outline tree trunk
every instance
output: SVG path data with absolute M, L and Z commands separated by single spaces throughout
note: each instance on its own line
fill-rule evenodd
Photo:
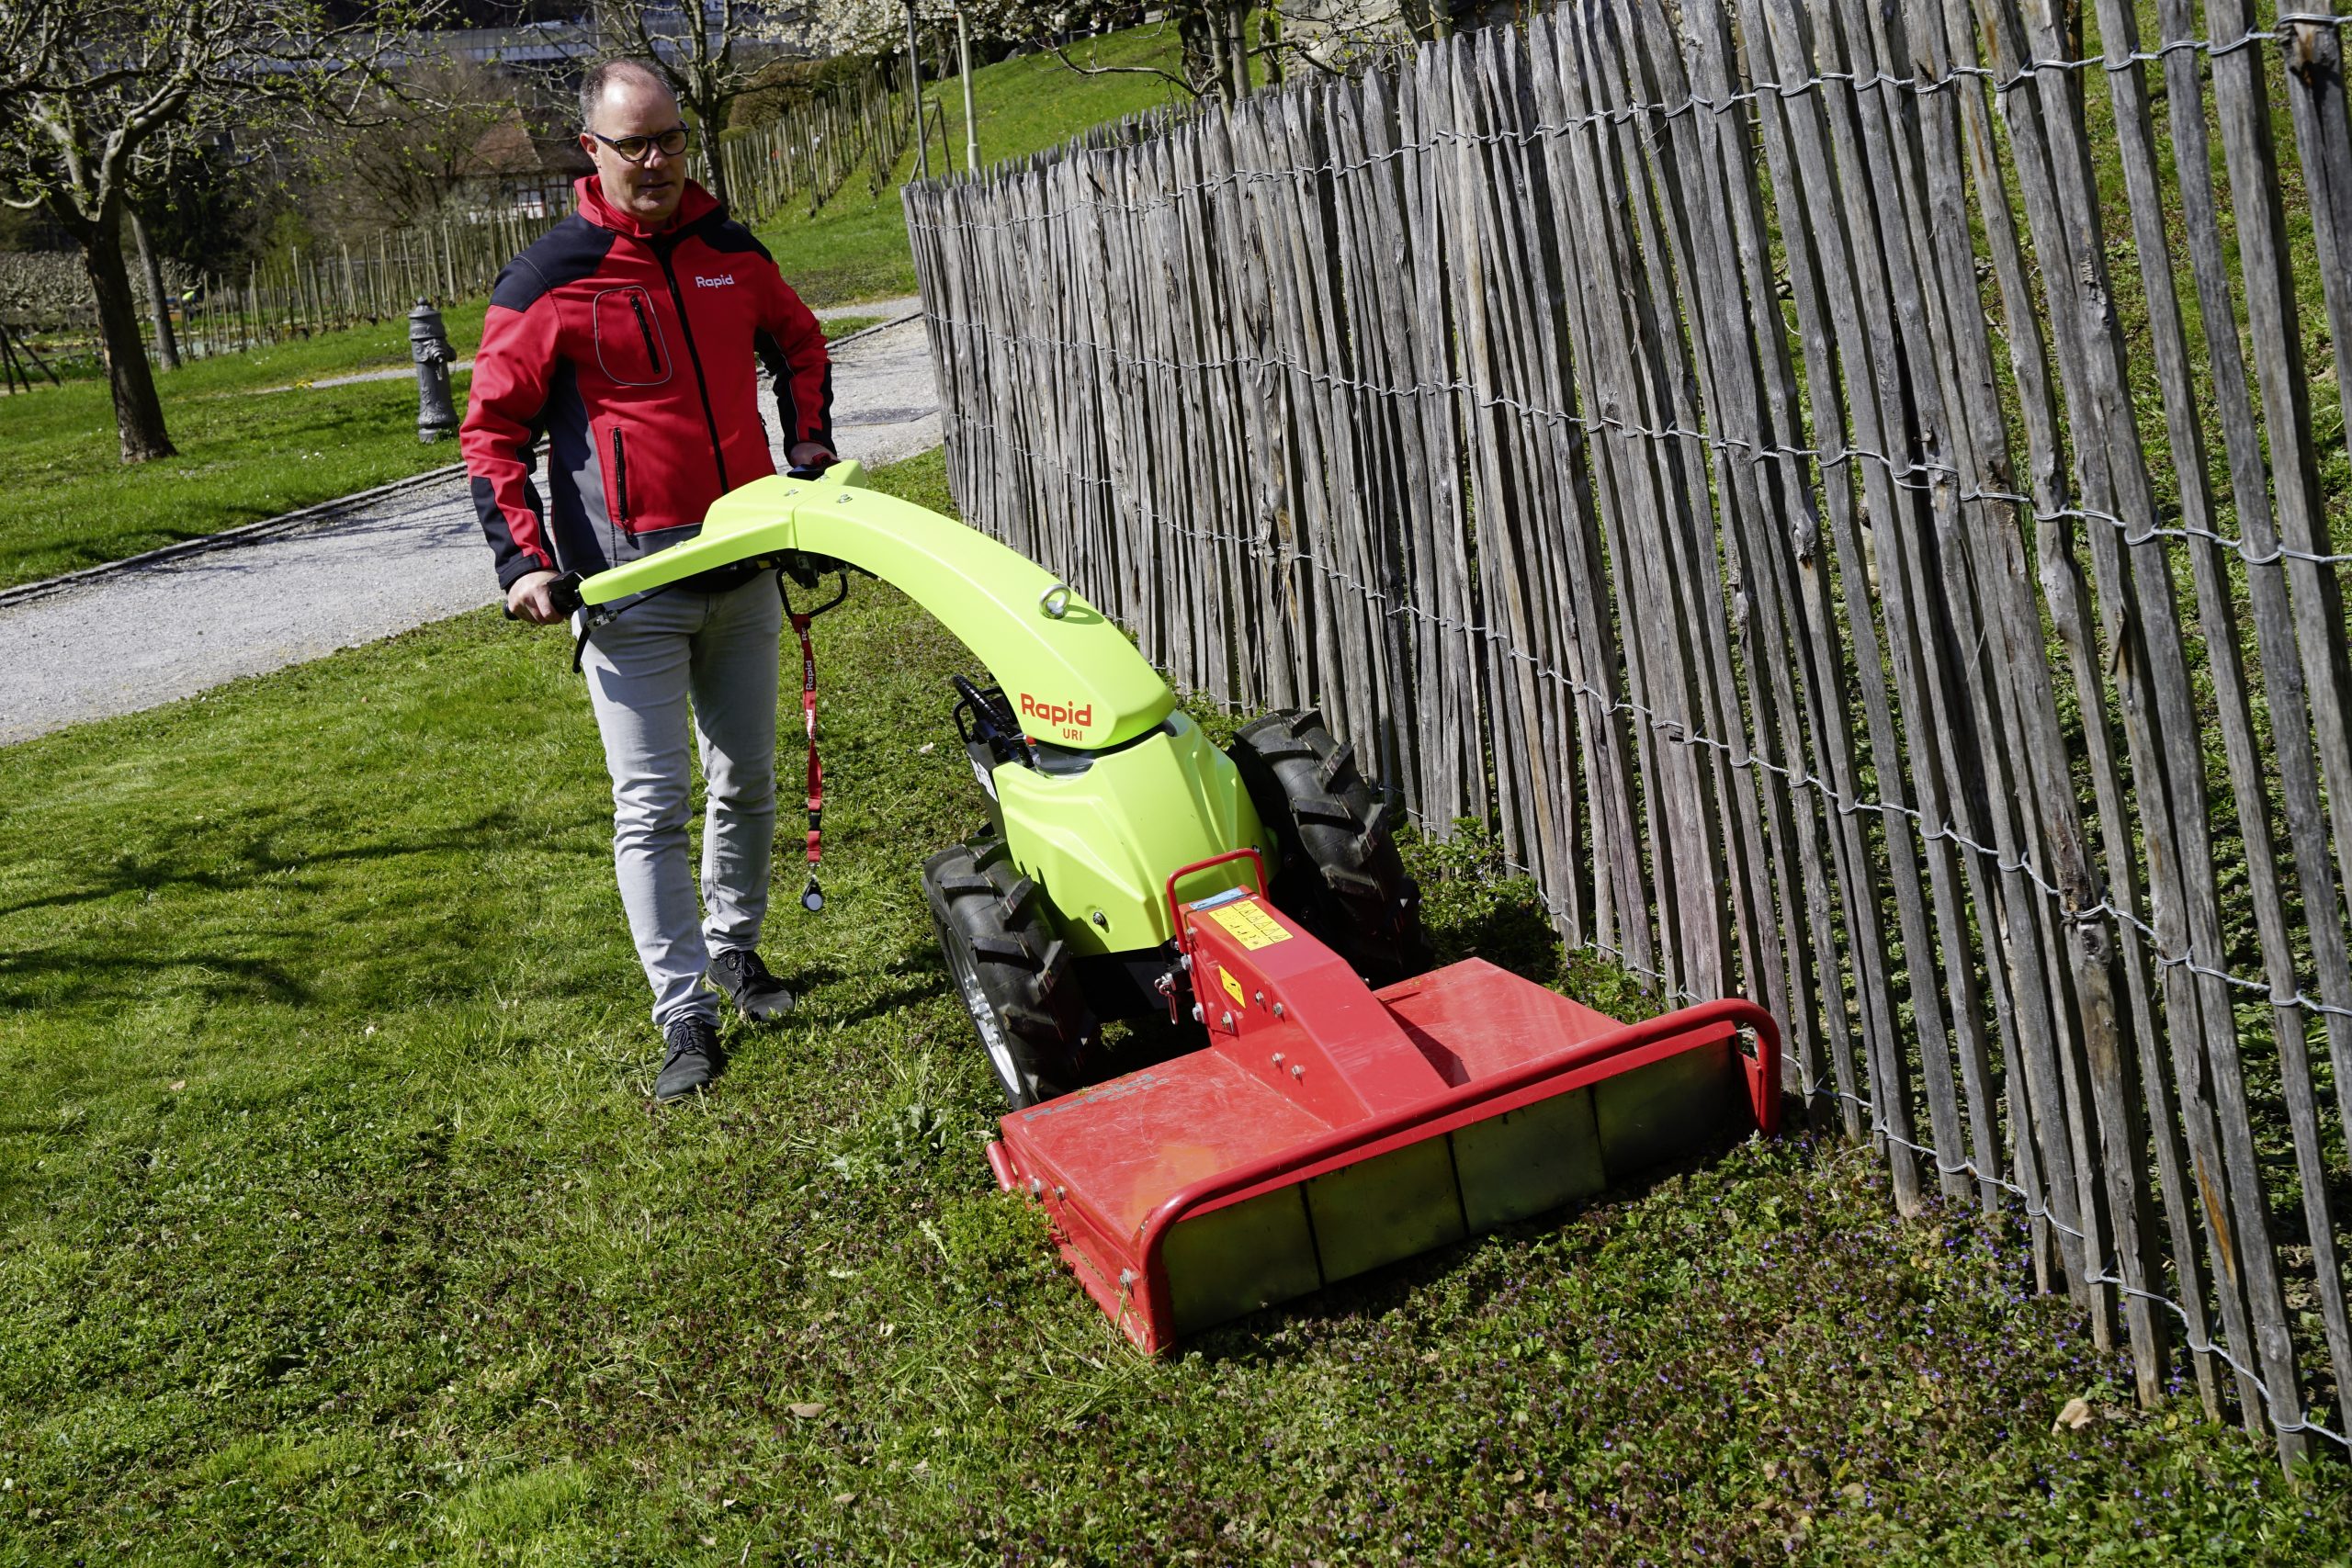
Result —
M 1244 22 L 1247 6 L 1229 0 L 1200 0 L 1177 14 L 1183 74 L 1195 92 L 1231 104 L 1249 95 L 1250 78 Z
M 729 184 L 725 161 L 714 135 L 705 142 L 707 188 L 715 198 L 732 212 L 731 192 Z
M 706 189 L 732 214 L 732 206 L 725 163 L 718 143 L 718 128 L 723 124 L 731 100 L 715 94 L 707 96 L 697 93 L 680 101 L 694 113 L 696 123 L 696 134 L 702 149 L 706 177 Z
M 118 423 L 121 460 L 127 465 L 177 455 L 168 436 L 151 367 L 138 329 L 137 307 L 122 254 L 120 208 L 107 209 L 97 221 L 77 220 L 67 225 L 81 245 L 85 272 L 92 287 Z
M 135 208 L 130 210 L 129 219 L 147 291 L 151 319 L 155 332 L 157 354 L 164 368 L 175 370 L 182 367 L 171 314 L 172 301 L 165 289 L 162 270 L 141 218 Z
M 1221 62 L 1218 57 L 1221 33 L 1216 17 L 1209 8 L 1187 6 L 1178 14 L 1182 74 L 1195 93 L 1204 96 L 1223 96 Z
M 1247 5 L 1238 4 L 1227 6 L 1223 17 L 1226 38 L 1226 63 L 1228 101 L 1237 103 L 1250 93 L 1252 86 L 1247 28 Z

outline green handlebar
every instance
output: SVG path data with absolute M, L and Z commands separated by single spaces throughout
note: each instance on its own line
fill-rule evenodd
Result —
M 835 465 L 816 479 L 775 475 L 745 484 L 714 504 L 696 538 L 582 581 L 579 594 L 587 605 L 608 604 L 718 567 L 799 552 L 831 557 L 864 570 L 908 593 L 986 663 L 1032 738 L 1075 750 L 1099 750 L 1125 742 L 1158 726 L 1176 706 L 1169 687 L 1120 631 L 1066 583 L 1001 543 L 922 506 L 862 487 L 863 469 L 854 462 Z

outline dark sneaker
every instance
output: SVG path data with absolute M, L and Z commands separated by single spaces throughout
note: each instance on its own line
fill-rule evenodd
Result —
M 655 1086 L 655 1100 L 665 1102 L 689 1098 L 710 1084 L 725 1067 L 725 1056 L 713 1021 L 695 1013 L 673 1019 L 663 1030 L 668 1053 Z
M 714 954 L 707 976 L 711 987 L 730 999 L 743 1018 L 755 1021 L 770 1021 L 786 1015 L 795 1005 L 795 995 L 770 973 L 755 950 L 723 950 Z

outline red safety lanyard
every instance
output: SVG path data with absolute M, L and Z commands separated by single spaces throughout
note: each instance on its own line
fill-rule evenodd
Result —
M 802 897 L 803 907 L 812 912 L 823 909 L 824 897 L 815 871 L 820 857 L 820 829 L 823 796 L 822 773 L 817 745 L 817 682 L 815 655 L 810 630 L 814 618 L 842 604 L 848 593 L 847 576 L 844 570 L 839 591 L 827 602 L 804 614 L 794 607 L 781 570 L 775 579 L 785 615 L 800 640 L 803 671 L 802 697 L 808 748 L 807 776 L 807 860 L 810 870 Z
M 810 630 L 813 615 L 793 612 L 788 618 L 799 639 L 803 659 L 802 699 L 807 739 L 807 860 L 811 873 L 803 897 L 804 905 L 813 910 L 821 908 L 822 898 L 814 873 L 820 858 L 823 776 L 817 744 L 817 681 L 815 658 Z

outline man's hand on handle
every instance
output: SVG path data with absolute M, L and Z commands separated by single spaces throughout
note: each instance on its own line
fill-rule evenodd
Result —
M 518 578 L 506 592 L 505 610 L 510 616 L 542 626 L 565 621 L 577 603 L 574 596 L 562 593 L 560 574 L 541 569 Z M 795 445 L 787 454 L 790 465 L 795 471 L 820 470 L 837 461 L 836 455 L 820 443 L 805 442 Z M 573 598 L 572 604 L 560 602 L 566 596 Z
M 557 605 L 552 592 L 560 574 L 550 570 L 540 570 L 528 573 L 516 580 L 507 592 L 506 609 L 510 615 L 538 625 L 553 624 L 566 618 L 567 612 Z

